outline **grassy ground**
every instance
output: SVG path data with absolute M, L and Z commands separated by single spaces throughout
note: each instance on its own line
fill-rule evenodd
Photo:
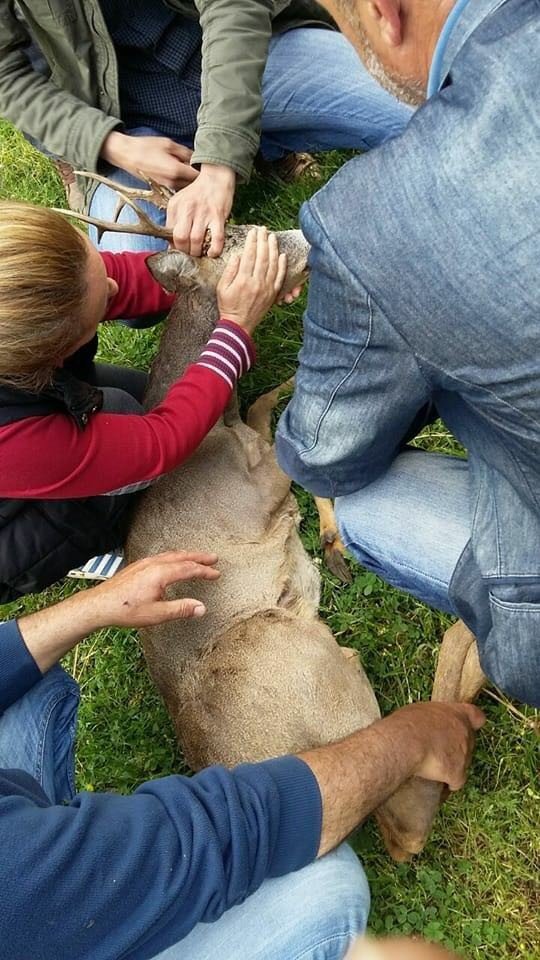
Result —
M 498 960 L 540 957 L 538 886 L 540 851 L 538 828 L 537 738 L 533 728 L 535 712 L 483 695 L 480 702 L 490 721 L 481 735 L 467 788 L 445 804 L 425 852 L 412 864 L 397 867 L 387 859 L 375 829 L 369 823 L 354 840 L 369 877 L 373 894 L 372 929 L 377 932 L 419 932 L 450 945 L 474 960 Z M 76 650 L 67 664 L 83 687 L 78 739 L 78 780 L 80 789 L 127 791 L 145 779 L 184 769 L 165 713 L 148 677 L 134 633 L 109 629 L 92 636 Z M 359 649 L 384 711 L 429 695 L 438 641 L 449 620 L 385 585 L 376 577 L 356 566 L 352 585 L 344 588 L 323 570 L 322 613 L 340 641 Z M 0 121 L 0 198 L 13 197 L 50 205 L 62 204 L 61 189 L 48 162 L 31 150 L 7 124 Z M 259 335 L 259 364 L 241 386 L 244 403 L 292 374 L 300 341 L 302 304 L 276 310 Z M 299 205 L 315 188 L 310 181 L 282 189 L 256 178 L 239 196 L 234 215 L 238 221 L 264 222 L 274 228 L 295 225 Z M 132 331 L 121 328 L 104 331 L 101 349 L 103 359 L 147 367 L 157 347 L 157 331 Z M 65 583 L 41 595 L 0 609 L 2 619 L 66 596 L 73 587 Z M 308 550 L 317 553 L 317 529 L 310 499 L 297 490 L 303 514 L 302 534 Z M 439 423 L 419 442 L 431 449 L 454 450 L 453 441 Z M 336 169 L 343 158 L 336 154 L 323 158 L 325 179 Z

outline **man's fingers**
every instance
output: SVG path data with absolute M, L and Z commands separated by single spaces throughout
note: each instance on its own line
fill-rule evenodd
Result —
M 198 600 L 191 598 L 183 598 L 176 600 L 164 601 L 160 606 L 159 614 L 164 613 L 163 619 L 172 620 L 203 617 L 206 612 L 206 607 Z
M 193 561 L 197 563 L 213 565 L 218 561 L 218 555 L 214 553 L 205 551 L 188 551 L 183 550 L 179 551 L 169 551 L 148 557 L 138 563 L 149 564 L 159 562 L 168 562 Z
M 482 710 L 474 705 L 470 704 L 463 704 L 462 706 L 466 713 L 469 721 L 474 731 L 480 730 L 486 724 L 486 717 Z
M 191 214 L 184 214 L 178 221 L 174 222 L 171 217 L 172 222 L 169 222 L 169 214 L 167 225 L 173 228 L 173 243 L 175 248 L 189 254 L 190 252 L 190 238 L 191 234 L 192 218 Z
M 193 151 L 189 148 L 181 144 L 179 144 L 174 141 L 170 141 L 169 152 L 187 164 L 191 163 L 190 162 Z M 195 176 L 194 175 L 194 180 L 199 173 L 195 168 L 191 168 Z
M 224 221 L 214 218 L 209 224 L 209 226 L 211 241 L 207 254 L 207 256 L 211 258 L 217 257 L 222 253 L 225 238 L 224 233 Z
M 184 560 L 177 563 L 169 563 L 163 567 L 162 573 L 164 585 L 169 586 L 176 582 L 197 579 L 202 579 L 213 580 L 218 579 L 220 575 L 220 571 L 213 566 L 196 562 L 189 560 Z
M 194 218 L 191 226 L 189 252 L 192 257 L 201 257 L 203 245 L 206 234 L 206 224 L 205 219 L 200 217 L 200 215 Z

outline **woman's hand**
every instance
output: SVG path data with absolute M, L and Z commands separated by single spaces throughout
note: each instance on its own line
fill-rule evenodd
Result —
M 241 255 L 231 257 L 217 286 L 217 297 L 220 316 L 235 322 L 251 334 L 280 295 L 285 278 L 287 267 L 287 255 L 279 253 L 277 237 L 273 234 L 269 234 L 265 227 L 254 227 L 249 232 Z

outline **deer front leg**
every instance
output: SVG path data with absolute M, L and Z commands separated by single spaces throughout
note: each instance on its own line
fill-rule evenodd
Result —
M 376 814 L 380 829 L 389 852 L 397 860 L 406 860 L 422 850 L 427 840 L 437 813 L 448 792 L 445 785 L 414 777 L 402 786 Z M 472 633 L 462 621 L 458 621 L 444 633 L 440 650 L 431 700 L 447 702 L 473 702 L 485 683 L 485 677 L 480 666 L 476 641 Z

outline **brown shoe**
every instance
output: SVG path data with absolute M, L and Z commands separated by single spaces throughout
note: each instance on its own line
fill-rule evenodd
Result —
M 68 207 L 72 210 L 79 212 L 83 211 L 84 207 L 84 197 L 82 192 L 79 187 L 73 168 L 68 162 L 55 158 L 52 162 L 62 182 L 66 196 Z
M 263 176 L 285 183 L 291 183 L 297 180 L 305 174 L 316 180 L 321 179 L 321 172 L 316 160 L 308 153 L 300 153 L 292 152 L 275 161 L 266 161 L 259 155 L 255 162 L 255 169 Z

